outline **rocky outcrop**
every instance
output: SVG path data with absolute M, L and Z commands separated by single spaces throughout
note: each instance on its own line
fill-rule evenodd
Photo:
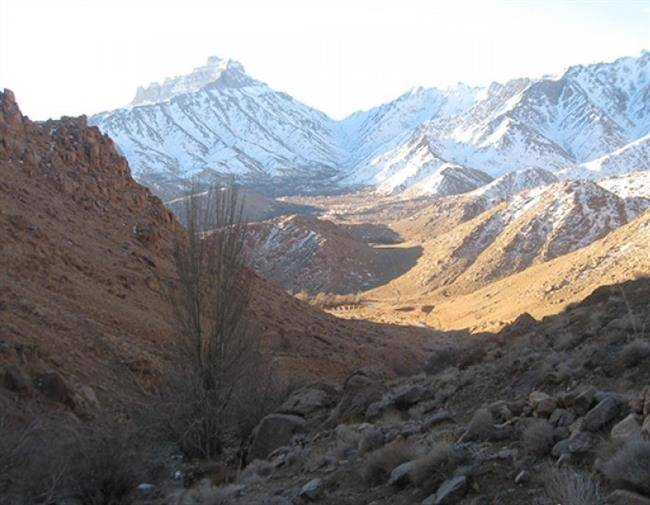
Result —
M 325 423 L 303 423 L 299 434 L 293 434 L 293 423 L 256 433 L 273 440 L 276 433 L 283 433 L 282 446 L 267 454 L 263 472 L 259 462 L 251 467 L 261 475 L 260 480 L 247 480 L 242 496 L 233 503 L 263 503 L 273 495 L 298 503 L 391 503 L 397 505 L 427 504 L 552 503 L 579 487 L 588 501 L 606 495 L 612 504 L 634 503 L 645 504 L 650 498 L 647 487 L 650 446 L 643 439 L 643 426 L 650 422 L 650 416 L 644 415 L 647 393 L 648 362 L 641 362 L 626 370 L 624 377 L 610 375 L 607 361 L 600 361 L 597 368 L 591 363 L 603 342 L 601 330 L 608 328 L 609 353 L 602 359 L 615 360 L 627 340 L 616 335 L 609 323 L 631 309 L 644 312 L 650 285 L 647 281 L 638 281 L 624 287 L 629 306 L 610 289 L 595 293 L 589 300 L 563 314 L 526 325 L 526 333 L 505 341 L 496 339 L 477 362 L 462 368 L 452 367 L 427 375 L 423 374 L 386 381 L 359 372 L 350 376 L 344 385 L 331 391 L 333 401 L 326 408 L 310 386 L 298 390 L 281 410 L 307 405 L 305 420 L 310 418 L 311 404 L 330 412 Z M 557 328 L 593 335 L 561 353 L 555 351 Z M 571 361 L 581 371 L 558 381 L 548 370 L 556 362 Z M 286 423 L 285 414 L 275 414 L 261 424 Z
M 303 431 L 305 423 L 304 419 L 298 416 L 279 414 L 270 414 L 263 419 L 255 429 L 251 446 L 249 452 L 249 456 L 250 460 L 259 459 L 263 459 L 276 449 L 283 446 L 287 445 L 295 434 Z

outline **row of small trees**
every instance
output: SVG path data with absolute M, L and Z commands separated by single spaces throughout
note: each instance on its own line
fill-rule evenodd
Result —
M 178 360 L 163 398 L 165 417 L 164 428 L 188 456 L 211 459 L 221 455 L 226 442 L 245 439 L 274 398 L 275 386 L 270 359 L 265 353 L 251 323 L 250 309 L 254 278 L 247 268 L 246 242 L 248 229 L 242 218 L 244 199 L 235 185 L 213 185 L 204 193 L 193 190 L 186 199 L 181 218 L 185 225 L 185 232 L 177 235 L 174 246 L 174 258 L 178 282 L 168 291 L 178 329 Z

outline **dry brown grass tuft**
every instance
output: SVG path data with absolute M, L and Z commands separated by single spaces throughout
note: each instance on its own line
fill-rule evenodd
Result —
M 550 503 L 565 505 L 604 505 L 605 501 L 604 497 L 601 493 L 598 485 L 588 474 L 569 468 L 557 468 L 548 466 L 544 472 L 544 486 L 546 495 Z
M 84 504 L 101 505 L 123 505 L 131 503 L 133 490 L 145 477 L 146 460 L 133 434 L 127 427 L 118 424 L 98 423 L 86 426 L 71 426 L 68 419 L 52 420 L 43 419 L 25 429 L 0 431 L 0 448 L 8 447 L 12 450 L 8 455 L 14 458 L 14 463 L 1 480 L 0 504 L 32 503 L 38 504 L 61 503 L 65 500 L 77 501 Z
M 460 350 L 453 348 L 441 348 L 433 352 L 428 359 L 423 370 L 430 375 L 435 375 L 450 367 L 455 366 L 460 362 Z
M 464 460 L 464 456 L 462 452 L 449 443 L 438 443 L 425 455 L 416 459 L 412 479 L 416 485 L 428 493 L 434 492 L 444 480 L 446 480 L 451 474 Z
M 561 351 L 566 351 L 571 350 L 577 347 L 585 341 L 587 337 L 584 333 L 579 332 L 575 332 L 565 331 L 559 335 L 556 339 L 554 343 L 555 348 Z
M 493 438 L 496 432 L 495 425 L 495 419 L 488 409 L 483 408 L 476 411 L 468 424 L 467 435 L 470 439 L 481 440 L 489 440 Z
M 307 300 L 311 304 L 320 308 L 327 309 L 331 309 L 348 305 L 359 305 L 361 297 L 358 293 L 350 294 L 338 294 L 321 292 Z
M 650 441 L 637 440 L 629 442 L 619 449 L 603 466 L 603 472 L 609 481 L 616 486 L 645 494 L 650 494 Z
M 403 463 L 410 460 L 416 455 L 411 445 L 402 439 L 398 439 L 381 448 L 369 453 L 362 469 L 362 475 L 365 482 L 371 486 L 376 485 L 386 480 L 394 468 Z
M 644 339 L 636 339 L 624 346 L 619 355 L 619 362 L 624 367 L 632 367 L 637 366 L 644 362 L 650 358 L 650 342 Z
M 546 456 L 550 451 L 554 442 L 554 429 L 548 421 L 540 419 L 529 425 L 524 431 L 522 435 L 522 445 L 527 454 L 535 456 Z

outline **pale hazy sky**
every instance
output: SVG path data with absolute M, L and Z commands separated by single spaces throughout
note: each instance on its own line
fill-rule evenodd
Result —
M 0 0 L 0 87 L 12 88 L 24 112 L 35 119 L 96 112 L 129 104 L 138 85 L 189 71 L 212 55 L 239 60 L 250 75 L 336 117 L 384 102 L 417 85 L 444 87 L 459 81 L 478 85 L 509 78 L 557 73 L 570 64 L 606 61 L 650 49 L 650 0 L 586 1 L 528 1 L 324 0 L 175 0 Z

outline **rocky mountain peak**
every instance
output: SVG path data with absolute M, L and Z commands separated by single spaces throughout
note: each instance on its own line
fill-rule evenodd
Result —
M 139 90 L 132 107 L 96 115 L 89 120 L 111 135 L 129 160 L 137 177 L 160 194 L 172 198 L 189 176 L 233 175 L 255 190 L 273 194 L 313 194 L 334 188 L 341 190 L 372 188 L 385 192 L 405 191 L 447 163 L 470 167 L 495 177 L 531 166 L 540 166 L 558 176 L 598 177 L 649 169 L 646 137 L 650 131 L 650 68 L 647 51 L 640 56 L 623 58 L 607 63 L 574 66 L 556 77 L 518 78 L 480 88 L 459 84 L 445 89 L 414 88 L 388 103 L 355 113 L 339 122 L 249 77 L 239 63 L 211 56 L 205 65 L 186 75 L 172 78 Z
M 0 126 L 14 126 L 20 124 L 22 121 L 22 115 L 15 99 L 14 93 L 8 89 L 4 89 L 4 91 L 0 93 Z
M 216 56 L 209 56 L 205 65 L 196 68 L 189 74 L 167 78 L 162 82 L 154 82 L 146 87 L 139 86 L 131 105 L 135 106 L 163 102 L 180 95 L 196 92 L 207 86 L 224 88 L 225 87 L 239 87 L 253 84 L 257 82 L 247 76 L 243 67 L 239 62 L 229 59 L 222 59 Z

